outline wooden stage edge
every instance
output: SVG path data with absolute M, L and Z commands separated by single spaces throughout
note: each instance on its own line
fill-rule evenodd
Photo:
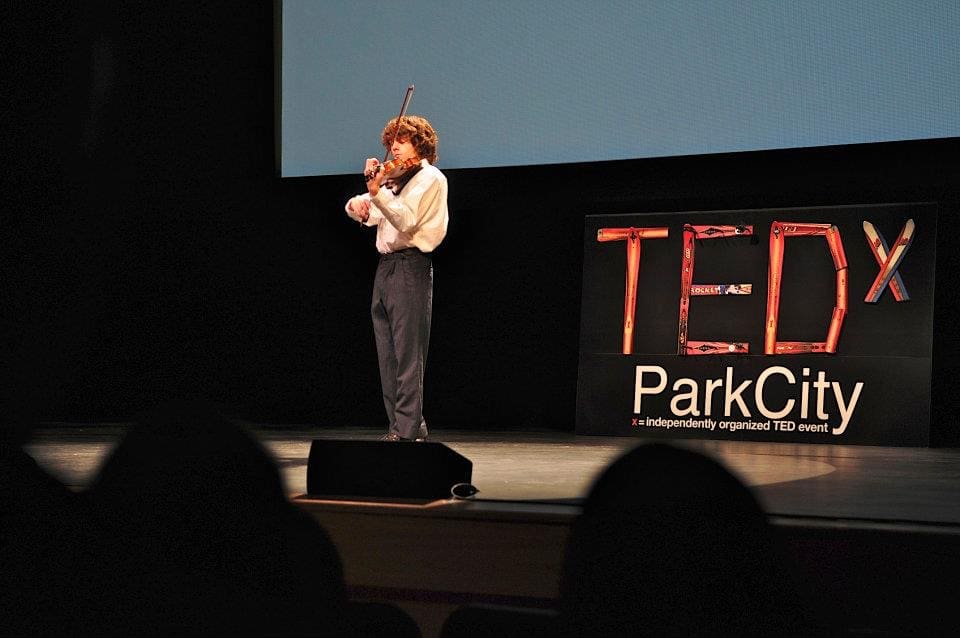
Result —
M 426 637 L 438 635 L 444 618 L 461 604 L 480 603 L 549 608 L 557 601 L 559 576 L 570 526 L 593 480 L 613 459 L 645 440 L 586 436 L 554 432 L 498 432 L 432 431 L 431 440 L 441 442 L 473 462 L 473 483 L 481 490 L 475 499 L 422 502 L 327 498 L 305 494 L 309 449 L 314 440 L 346 439 L 377 440 L 379 430 L 259 426 L 253 430 L 277 461 L 293 503 L 309 512 L 327 529 L 341 554 L 348 584 L 354 599 L 396 602 L 414 617 Z M 960 626 L 960 608 L 954 600 L 960 565 L 960 449 L 808 445 L 685 439 L 666 442 L 697 449 L 721 461 L 754 490 L 796 566 L 803 591 L 851 631 L 895 635 L 927 635 Z M 122 432 L 121 426 L 43 427 L 27 449 L 41 464 L 70 486 L 83 489 Z

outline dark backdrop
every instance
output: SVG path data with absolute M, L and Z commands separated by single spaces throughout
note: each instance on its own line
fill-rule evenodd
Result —
M 91 5 L 65 8 L 27 3 L 0 9 L 1 34 L 14 62 L 7 78 L 10 112 L 1 126 L 9 158 L 2 181 L 4 311 L 8 321 L 4 389 L 9 409 L 26 409 L 46 421 L 121 421 L 168 395 L 202 394 L 259 423 L 384 427 L 368 304 L 376 257 L 372 235 L 344 217 L 342 203 L 363 186 L 359 175 L 279 180 L 274 170 L 274 81 L 273 10 L 269 3 L 186 3 L 168 7 Z M 449 171 L 451 222 L 448 238 L 436 254 L 435 315 L 426 389 L 428 416 L 435 427 L 482 429 L 546 428 L 573 431 L 584 215 L 596 214 L 930 201 L 940 202 L 935 323 L 933 441 L 941 444 L 958 442 L 950 364 L 955 345 L 956 277 L 951 224 L 958 211 L 958 139 L 571 165 Z M 384 104 L 385 121 L 398 105 Z M 377 132 L 356 131 L 374 141 Z

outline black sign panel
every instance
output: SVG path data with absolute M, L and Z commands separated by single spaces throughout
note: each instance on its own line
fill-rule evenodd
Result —
M 586 217 L 577 418 L 577 433 L 631 436 L 690 437 L 741 440 L 919 446 L 929 444 L 931 353 L 937 205 L 914 203 L 865 206 L 701 212 Z

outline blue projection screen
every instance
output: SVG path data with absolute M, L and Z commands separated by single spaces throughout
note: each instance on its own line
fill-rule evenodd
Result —
M 440 135 L 440 165 L 446 169 L 581 162 L 960 136 L 960 3 L 955 0 L 566 0 L 407 0 L 403 2 L 282 0 L 279 17 L 279 163 L 281 177 L 358 173 L 365 157 L 383 157 L 378 135 L 385 122 L 398 113 L 407 85 L 417 86 L 408 113 L 428 116 Z

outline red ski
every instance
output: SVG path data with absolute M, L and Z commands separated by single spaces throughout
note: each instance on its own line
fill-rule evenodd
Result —
M 909 218 L 894 245 L 894 252 L 899 251 L 898 255 L 891 254 L 884 238 L 876 230 L 871 222 L 863 221 L 863 229 L 872 252 L 881 270 L 864 300 L 869 303 L 876 303 L 882 293 L 884 284 L 879 285 L 875 291 L 874 286 L 881 280 L 886 279 L 888 285 L 897 302 L 908 301 L 910 298 L 897 268 L 902 261 L 912 240 L 914 232 L 914 221 Z

